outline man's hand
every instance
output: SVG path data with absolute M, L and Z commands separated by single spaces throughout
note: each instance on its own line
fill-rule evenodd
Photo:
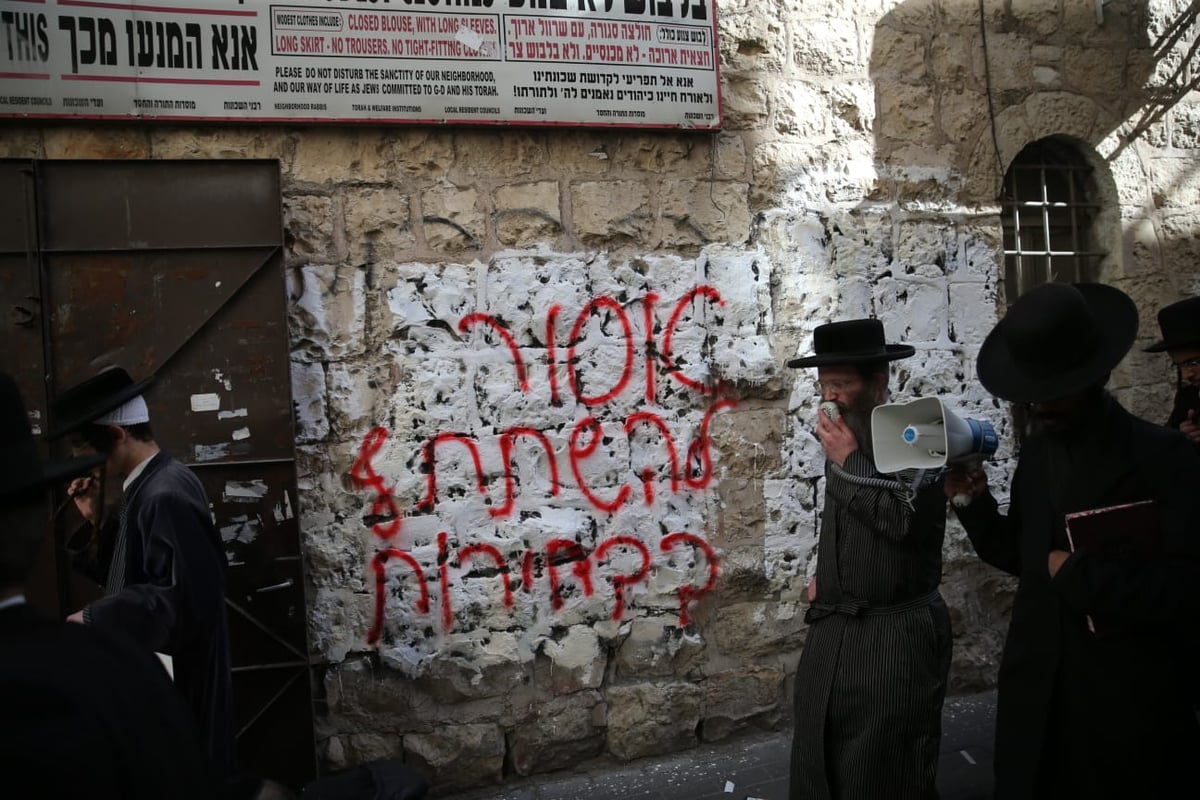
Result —
M 858 449 L 857 439 L 842 417 L 838 416 L 836 420 L 830 420 L 826 414 L 818 410 L 817 434 L 824 448 L 828 459 L 839 466 L 844 466 L 846 460 L 851 453 Z
M 1179 424 L 1179 430 L 1187 436 L 1194 442 L 1200 443 L 1200 426 L 1195 419 L 1196 411 L 1193 409 L 1188 411 L 1188 418 Z
M 968 469 L 966 465 L 960 463 L 952 466 L 947 472 L 944 479 L 944 491 L 947 498 L 953 500 L 956 496 L 965 495 L 973 499 L 984 493 L 988 487 L 987 476 L 983 469 L 978 467 Z
M 1050 575 L 1053 579 L 1061 568 L 1064 562 L 1070 557 L 1071 553 L 1067 551 L 1057 550 L 1053 550 L 1049 552 L 1048 561 L 1048 567 Z
M 88 475 L 73 480 L 69 485 L 67 490 L 68 496 L 72 498 L 81 516 L 89 523 L 96 524 L 100 505 L 100 481 L 93 476 Z
M 806 593 L 809 604 L 816 602 L 817 592 L 817 582 L 815 576 L 807 587 Z
M 82 610 L 72 614 L 67 617 L 67 622 L 70 622 L 80 624 L 84 624 Z

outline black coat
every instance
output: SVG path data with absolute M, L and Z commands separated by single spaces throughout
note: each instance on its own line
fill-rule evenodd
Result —
M 203 487 L 191 471 L 160 451 L 125 492 L 123 503 L 124 533 L 118 533 L 114 556 L 122 551 L 120 541 L 124 535 L 123 580 L 113 587 L 115 563 L 109 569 L 109 588 L 105 596 L 87 606 L 84 619 L 99 631 L 113 631 L 128 636 L 148 650 L 172 655 L 175 684 L 191 709 L 202 740 L 215 767 L 224 775 L 233 776 L 232 694 L 229 647 L 224 597 L 225 558 Z
M 1049 484 L 1064 478 L 1051 467 L 1052 449 L 1044 437 L 1026 441 L 1013 479 L 1009 514 L 1001 517 L 993 497 L 984 494 L 958 513 L 981 559 L 1021 578 L 1000 668 L 995 759 L 997 799 L 1026 800 L 1046 796 L 1108 798 L 1200 796 L 1195 760 L 1200 753 L 1200 731 L 1189 701 L 1197 666 L 1192 659 L 1200 606 L 1200 461 L 1184 436 L 1135 418 L 1111 400 L 1092 434 L 1098 456 L 1073 470 L 1077 483 L 1101 500 L 1090 507 L 1153 499 L 1160 505 L 1165 548 L 1158 557 L 1139 559 L 1084 552 L 1073 553 L 1053 579 L 1048 568 L 1049 551 L 1066 548 L 1064 514 L 1084 508 L 1059 508 Z M 1101 637 L 1088 631 L 1088 614 L 1120 632 Z
M 158 661 L 151 654 L 118 636 L 105 636 L 80 625 L 52 620 L 24 604 L 0 610 L 0 778 L 5 796 L 28 798 L 147 798 L 213 798 L 216 792 L 188 713 Z

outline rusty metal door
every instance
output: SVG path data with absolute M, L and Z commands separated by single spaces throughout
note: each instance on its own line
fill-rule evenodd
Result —
M 307 654 L 303 571 L 299 543 L 278 163 L 274 161 L 0 161 L 0 300 L 5 314 L 1 368 L 14 373 L 28 401 L 33 422 L 45 430 L 55 424 L 46 414 L 54 394 L 113 363 L 124 367 L 135 377 L 159 376 L 146 396 L 157 443 L 196 472 L 205 486 L 229 561 L 226 592 L 232 650 L 239 761 L 244 769 L 298 787 L 315 775 L 311 671 Z M 94 597 L 97 590 L 70 572 L 61 549 L 73 510 L 57 523 L 56 544 L 37 566 L 31 600 L 64 616 Z

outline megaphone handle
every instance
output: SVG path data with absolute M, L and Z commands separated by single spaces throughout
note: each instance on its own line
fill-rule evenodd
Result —
M 953 496 L 951 500 L 952 505 L 956 508 L 962 509 L 970 505 L 974 498 L 970 494 L 964 493 L 960 493 Z

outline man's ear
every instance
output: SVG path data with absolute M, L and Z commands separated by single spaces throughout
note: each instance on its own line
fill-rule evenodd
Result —
M 889 376 L 889 372 L 885 370 L 874 373 L 872 380 L 874 394 L 877 402 L 881 403 L 886 402 L 888 394 L 887 392 Z
M 115 425 L 107 425 L 109 439 L 113 450 L 127 442 L 129 438 L 129 432 L 123 427 Z

